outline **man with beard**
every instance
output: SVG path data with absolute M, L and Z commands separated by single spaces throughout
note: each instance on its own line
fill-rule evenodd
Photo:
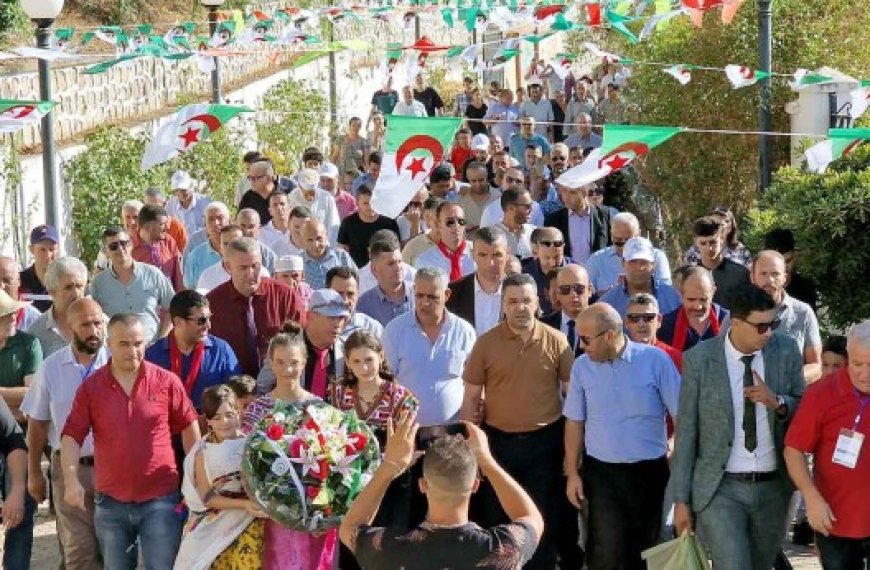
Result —
M 50 482 L 54 498 L 64 497 L 65 488 L 60 455 L 60 433 L 67 420 L 77 390 L 84 380 L 108 361 L 109 356 L 104 344 L 105 329 L 103 311 L 99 304 L 88 298 L 82 298 L 73 302 L 65 311 L 72 343 L 47 357 L 39 367 L 30 388 L 20 408 L 28 417 L 28 492 L 39 503 L 48 496 L 41 463 L 46 444 L 51 446 Z M 65 568 L 72 570 L 96 568 L 100 567 L 96 534 L 94 528 L 94 455 L 92 438 L 89 434 L 83 443 L 78 469 L 78 479 L 84 490 L 84 509 L 72 506 L 61 500 L 55 500 L 57 530 L 63 550 Z
M 501 221 L 493 226 L 506 234 L 511 254 L 522 260 L 532 257 L 531 234 L 535 228 L 530 222 L 533 201 L 528 191 L 521 188 L 510 188 L 504 191 L 500 199 L 504 213 Z
M 700 342 L 718 335 L 728 316 L 728 311 L 713 302 L 715 286 L 711 272 L 702 266 L 688 266 L 683 270 L 684 276 L 680 286 L 682 306 L 664 315 L 657 334 L 658 338 L 681 353 L 690 349 Z

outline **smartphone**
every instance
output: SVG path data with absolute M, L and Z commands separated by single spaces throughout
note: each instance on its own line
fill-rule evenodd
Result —
M 457 423 L 438 426 L 419 427 L 416 435 L 415 446 L 418 451 L 426 451 L 432 442 L 442 437 L 449 435 L 461 435 L 466 439 L 468 436 L 466 426 L 462 423 Z

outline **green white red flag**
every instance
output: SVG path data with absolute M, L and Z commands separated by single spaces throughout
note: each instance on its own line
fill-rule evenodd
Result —
M 16 132 L 28 125 L 37 124 L 53 107 L 55 103 L 48 101 L 8 100 L 4 99 L 0 99 L 0 133 L 11 133 Z
M 725 72 L 734 89 L 745 87 L 754 84 L 761 79 L 769 77 L 771 73 L 755 70 L 748 67 L 737 65 L 726 65 Z
M 829 129 L 829 138 L 814 145 L 805 151 L 808 170 L 815 173 L 823 173 L 831 162 L 849 154 L 861 143 L 870 138 L 870 128 L 854 128 L 850 129 Z
M 625 167 L 639 157 L 646 155 L 652 147 L 653 148 L 664 142 L 683 129 L 676 127 L 670 127 L 635 125 L 605 125 L 602 147 L 593 150 L 582 163 L 570 169 L 557 178 L 556 183 L 572 188 L 578 188 L 596 181 Z
M 159 129 L 145 151 L 142 161 L 141 167 L 143 171 L 169 160 L 187 151 L 200 142 L 204 141 L 231 119 L 244 112 L 254 111 L 246 106 L 195 104 L 182 107 L 176 115 Z
M 380 173 L 373 192 L 372 203 L 373 209 L 380 214 L 392 218 L 399 216 L 412 198 L 425 184 L 432 169 L 446 158 L 448 150 L 462 122 L 462 117 L 413 117 L 390 115 L 388 124 Z

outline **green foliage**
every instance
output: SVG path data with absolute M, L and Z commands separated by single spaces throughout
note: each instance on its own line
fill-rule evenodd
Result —
M 758 137 L 689 133 L 679 135 L 653 151 L 640 167 L 643 183 L 662 198 L 671 233 L 685 239 L 692 220 L 706 212 L 711 205 L 721 203 L 730 204 L 739 216 L 747 212 L 757 198 Z M 790 73 L 801 67 L 811 69 L 827 65 L 856 77 L 865 77 L 870 66 L 870 51 L 864 48 L 870 41 L 870 10 L 855 10 L 855 3 L 844 0 L 777 0 L 773 5 L 773 50 L 774 72 Z M 693 70 L 691 83 L 684 87 L 663 73 L 661 67 L 635 65 L 627 95 L 634 109 L 632 123 L 722 129 L 757 130 L 760 85 L 733 90 L 722 71 Z M 722 68 L 729 64 L 756 66 L 758 61 L 758 18 L 754 3 L 748 1 L 738 12 L 731 26 L 720 24 L 717 9 L 705 15 L 703 28 L 695 28 L 685 17 L 672 21 L 649 40 L 631 47 L 618 34 L 609 33 L 601 38 L 604 49 L 638 60 L 702 65 Z M 773 78 L 773 130 L 790 131 L 789 119 L 784 109 L 785 103 L 796 98 L 782 78 Z M 788 160 L 788 137 L 774 137 L 774 166 L 784 165 Z M 572 38 L 574 50 L 583 52 L 579 44 L 590 38 L 579 34 Z
M 6 45 L 13 35 L 19 35 L 27 33 L 29 29 L 29 22 L 27 17 L 21 8 L 18 0 L 0 0 L 0 46 Z
M 296 168 L 300 157 L 304 149 L 311 146 L 322 147 L 328 123 L 328 100 L 322 92 L 308 87 L 305 83 L 288 78 L 269 89 L 263 97 L 263 111 L 258 114 L 261 119 L 256 126 L 257 136 L 260 143 L 260 150 L 273 159 L 279 172 L 288 173 Z
M 0 227 L 0 244 L 12 242 L 13 248 L 19 259 L 24 259 L 25 248 L 23 246 L 24 242 L 23 229 L 25 225 L 24 217 L 20 211 L 19 200 L 21 193 L 21 185 L 22 175 L 20 159 L 16 144 L 11 144 L 4 148 L 0 149 L 0 187 L 3 191 L 2 206 L 4 214 L 1 218 L 6 222 L 8 212 L 9 225 Z
M 850 155 L 834 163 L 826 174 L 819 175 L 802 172 L 790 167 L 783 168 L 777 173 L 774 183 L 762 200 L 760 210 L 751 213 L 745 238 L 748 245 L 760 245 L 763 233 L 774 227 L 790 228 L 794 232 L 799 252 L 798 265 L 800 271 L 815 280 L 824 306 L 828 308 L 826 321 L 835 328 L 843 328 L 854 322 L 870 317 L 870 299 L 867 295 L 867 284 L 870 280 L 870 160 L 870 145 L 865 144 Z

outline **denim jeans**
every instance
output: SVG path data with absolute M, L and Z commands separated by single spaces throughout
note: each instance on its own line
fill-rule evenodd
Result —
M 817 533 L 815 537 L 820 553 L 822 564 L 825 570 L 849 570 L 867 568 L 867 564 L 870 563 L 870 538 L 845 538 L 833 536 L 824 536 Z
M 29 569 L 33 542 L 34 516 L 37 506 L 29 493 L 25 489 L 24 496 L 24 514 L 21 523 L 13 529 L 6 529 L 3 556 L 3 568 L 7 570 L 24 570 Z M 3 477 L 3 498 L 7 497 L 11 486 L 11 482 L 4 460 L 0 457 L 0 471 Z
M 182 520 L 175 510 L 178 500 L 177 492 L 141 503 L 127 503 L 118 501 L 103 493 L 96 492 L 94 499 L 96 508 L 95 515 L 95 529 L 106 570 L 133 570 L 137 567 L 138 548 L 141 547 L 146 570 L 172 570 L 181 540 Z

